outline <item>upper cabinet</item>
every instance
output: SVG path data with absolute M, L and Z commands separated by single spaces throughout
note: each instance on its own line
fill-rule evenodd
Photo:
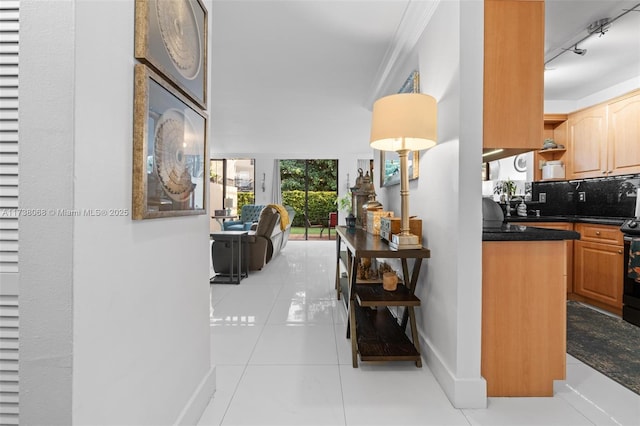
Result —
M 611 103 L 608 106 L 608 172 L 615 175 L 636 173 L 640 173 L 640 92 L 634 92 L 636 93 Z
M 483 147 L 485 152 L 497 149 L 505 149 L 499 157 L 539 149 L 543 142 L 543 130 L 540 124 L 543 120 L 544 70 L 544 23 L 545 16 L 543 0 L 485 0 L 484 53 L 484 113 Z M 485 161 L 492 160 L 498 157 L 486 157 Z
M 636 173 L 640 173 L 640 116 L 640 91 L 636 91 L 627 95 L 599 105 L 569 115 L 569 146 L 571 170 L 569 178 L 576 179 L 594 177 L 603 177 Z
M 607 175 L 607 154 L 606 143 L 607 131 L 606 122 L 607 118 L 606 109 L 606 105 L 599 105 L 570 115 L 569 122 L 570 154 L 571 154 L 572 174 L 574 179 L 594 177 L 601 177 Z

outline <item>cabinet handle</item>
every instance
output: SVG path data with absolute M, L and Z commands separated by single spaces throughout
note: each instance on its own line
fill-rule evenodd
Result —
M 595 234 L 599 236 L 601 234 L 600 231 L 596 231 L 596 233 Z
M 624 252 L 622 250 L 618 250 L 618 254 L 622 254 Z
M 604 175 L 608 174 L 607 173 L 606 169 L 605 171 L 602 171 L 603 176 Z

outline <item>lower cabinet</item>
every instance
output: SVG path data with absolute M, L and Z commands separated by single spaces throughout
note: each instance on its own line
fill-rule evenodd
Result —
M 574 241 L 572 240 L 565 241 L 567 257 L 566 267 L 567 287 L 567 294 L 573 293 L 573 257 Z M 541 228 L 558 229 L 572 231 L 574 230 L 574 224 L 570 222 L 537 222 L 533 226 Z
M 613 226 L 584 224 L 580 223 L 575 225 L 575 230 L 581 234 L 581 240 L 574 241 L 574 279 L 573 283 L 574 299 L 586 302 L 619 315 L 621 314 L 622 306 L 623 265 L 624 259 L 622 234 L 617 227 Z

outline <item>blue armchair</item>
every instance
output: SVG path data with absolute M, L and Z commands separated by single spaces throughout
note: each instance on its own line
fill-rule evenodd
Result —
M 244 205 L 242 207 L 240 216 L 239 220 L 231 221 L 227 221 L 223 222 L 223 230 L 226 231 L 250 230 L 252 225 L 257 222 L 263 209 L 267 206 L 265 205 Z

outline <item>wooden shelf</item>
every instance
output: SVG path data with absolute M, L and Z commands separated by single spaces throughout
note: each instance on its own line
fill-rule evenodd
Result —
M 536 151 L 539 153 L 537 154 L 543 155 L 549 153 L 554 153 L 552 154 L 558 153 L 562 153 L 566 152 L 566 148 L 551 148 L 553 149 L 548 149 Z
M 336 267 L 341 268 L 341 264 L 350 265 L 349 278 L 336 273 L 336 289 L 340 289 L 348 306 L 349 319 L 347 337 L 351 339 L 352 353 L 352 364 L 355 369 L 358 365 L 358 355 L 362 361 L 414 361 L 418 368 L 422 365 L 414 307 L 420 306 L 420 299 L 414 295 L 423 258 L 430 258 L 430 251 L 425 248 L 410 250 L 391 250 L 387 242 L 362 230 L 350 231 L 341 226 L 336 228 L 337 240 Z M 356 280 L 354 267 L 364 258 L 399 259 L 402 264 L 404 279 L 393 292 L 385 291 L 380 280 Z M 391 313 L 388 307 L 404 308 L 401 324 Z M 346 252 L 341 251 L 341 244 L 346 245 Z M 408 259 L 414 259 L 413 265 L 409 265 Z M 405 333 L 408 324 L 411 335 Z
M 418 298 L 409 291 L 406 286 L 402 284 L 398 284 L 396 291 L 391 292 L 383 289 L 382 284 L 368 285 L 370 284 L 361 285 L 356 283 L 355 291 L 357 300 L 360 305 L 365 307 L 388 306 L 420 306 L 420 299 Z
M 361 360 L 366 361 L 421 361 L 419 352 L 414 345 L 406 335 L 394 316 L 390 312 L 387 308 L 376 309 L 372 309 L 354 304 L 356 316 L 357 332 L 357 345 Z

